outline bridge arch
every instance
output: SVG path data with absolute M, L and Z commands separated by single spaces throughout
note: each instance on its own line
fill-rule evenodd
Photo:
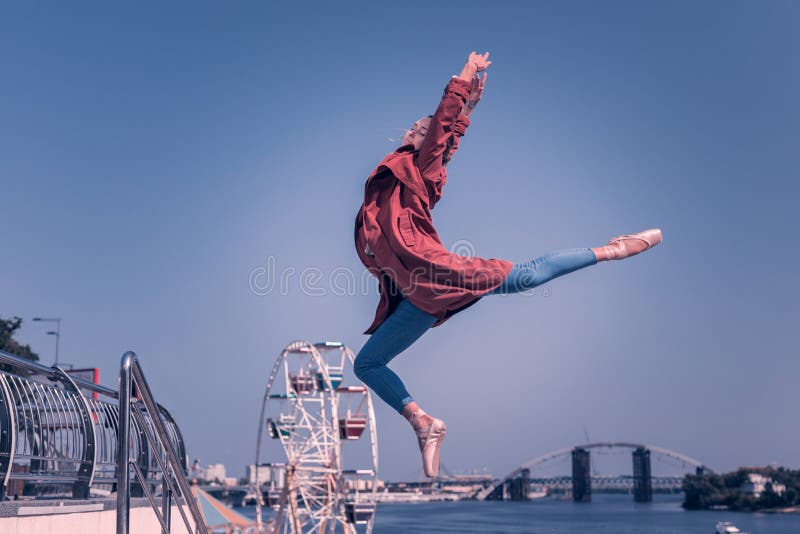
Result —
M 476 495 L 477 500 L 484 500 L 508 482 L 517 479 L 525 473 L 536 467 L 555 459 L 570 455 L 577 449 L 589 450 L 596 449 L 622 448 L 634 451 L 647 451 L 675 459 L 699 471 L 708 472 L 714 472 L 710 468 L 700 461 L 687 455 L 658 446 L 628 442 L 594 442 L 557 449 L 536 457 L 522 464 L 500 479 L 497 483 L 485 488 Z

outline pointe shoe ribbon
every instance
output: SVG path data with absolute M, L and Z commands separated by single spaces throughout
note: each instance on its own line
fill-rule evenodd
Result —
M 422 454 L 423 464 L 423 468 L 426 476 L 431 477 L 437 477 L 439 468 L 439 452 L 443 441 L 446 435 L 446 425 L 442 420 L 434 418 L 430 426 L 416 430 L 420 450 Z
M 623 235 L 612 238 L 604 248 L 607 254 L 607 259 L 623 259 L 640 253 L 662 242 L 662 234 L 661 230 L 656 228 L 647 230 L 634 234 Z

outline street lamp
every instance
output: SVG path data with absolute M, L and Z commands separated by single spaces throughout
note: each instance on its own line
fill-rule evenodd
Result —
M 48 331 L 46 335 L 54 335 L 56 339 L 55 361 L 54 366 L 58 366 L 59 358 L 60 327 L 61 318 L 50 318 L 34 317 L 32 320 L 35 322 L 54 322 L 58 325 L 55 331 Z

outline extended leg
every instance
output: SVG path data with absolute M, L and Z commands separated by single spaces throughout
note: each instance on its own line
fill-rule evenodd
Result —
M 557 250 L 528 262 L 514 265 L 506 279 L 503 283 L 489 294 L 507 294 L 525 291 L 546 283 L 553 279 L 597 263 L 597 258 L 592 250 L 587 248 Z
M 595 264 L 600 261 L 624 259 L 640 253 L 662 242 L 662 233 L 660 229 L 650 229 L 636 234 L 622 235 L 611 239 L 606 246 L 591 248 L 580 248 L 559 250 L 545 255 L 528 262 L 514 265 L 512 269 L 504 282 L 489 294 L 504 294 L 522 292 L 536 287 L 558 277 Z
M 370 337 L 360 351 L 354 362 L 355 375 L 368 386 L 383 400 L 398 412 L 403 413 L 404 407 L 413 401 L 400 378 L 387 367 L 388 363 L 422 336 L 436 321 L 435 317 L 424 312 L 404 299 L 393 312 Z

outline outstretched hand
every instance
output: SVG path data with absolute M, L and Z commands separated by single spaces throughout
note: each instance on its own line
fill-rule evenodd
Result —
M 486 71 L 492 62 L 488 60 L 489 52 L 482 54 L 478 54 L 473 51 L 470 54 L 459 76 L 462 80 L 471 81 L 477 73 Z

